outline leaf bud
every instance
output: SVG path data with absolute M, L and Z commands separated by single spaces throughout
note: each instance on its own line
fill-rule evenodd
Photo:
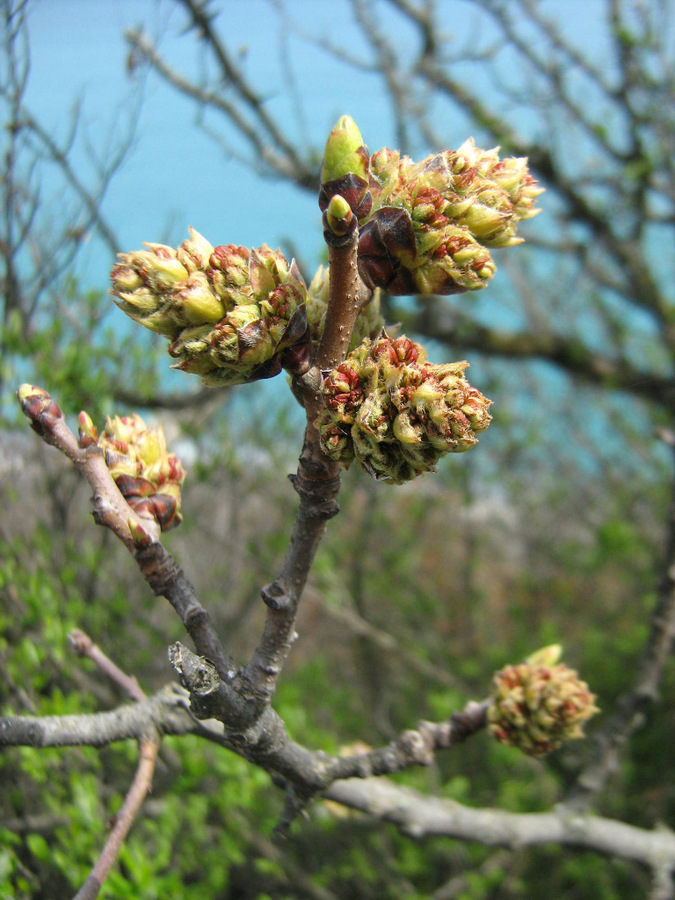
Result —
M 340 118 L 327 140 L 321 172 L 321 187 L 319 197 L 319 208 L 325 212 L 332 197 L 337 196 L 343 197 L 359 220 L 369 214 L 372 203 L 369 187 L 369 154 L 356 123 L 350 116 L 345 115 Z
M 46 390 L 24 382 L 18 389 L 17 396 L 24 414 L 30 421 L 31 428 L 42 437 L 47 439 L 58 421 L 64 417 L 60 408 Z

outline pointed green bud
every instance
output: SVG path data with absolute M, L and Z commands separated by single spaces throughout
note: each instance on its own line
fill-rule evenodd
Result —
M 172 295 L 172 314 L 180 325 L 194 325 L 219 322 L 224 316 L 225 310 L 222 301 L 216 296 L 205 272 L 196 270 Z
M 359 130 L 352 117 L 345 115 L 340 118 L 330 134 L 326 144 L 320 178 L 322 183 L 330 182 L 350 174 L 356 175 L 363 179 L 368 180 L 368 156 L 363 152 L 365 144 Z
M 79 444 L 83 448 L 97 444 L 98 439 L 98 432 L 90 416 L 85 411 L 81 411 L 78 416 L 78 422 Z
M 22 383 L 17 391 L 17 398 L 21 404 L 30 400 L 38 400 L 49 401 L 51 397 L 46 390 L 43 389 L 28 383 Z
M 323 220 L 326 227 L 336 236 L 341 237 L 349 233 L 356 224 L 356 219 L 347 201 L 341 195 L 336 195 L 331 198 L 325 211 Z
M 562 647 L 559 643 L 553 645 L 549 645 L 536 651 L 527 657 L 525 661 L 529 666 L 546 666 L 550 667 L 556 665 L 559 661 L 562 654 Z
M 115 290 L 124 295 L 135 292 L 144 286 L 144 282 L 137 270 L 131 266 L 120 263 L 113 268 L 111 275 L 115 286 Z
M 153 542 L 152 536 L 133 518 L 129 518 L 127 523 L 134 545 L 137 550 L 143 550 L 150 546 Z
M 146 285 L 155 292 L 161 292 L 169 290 L 176 284 L 186 279 L 189 273 L 176 257 L 175 251 L 162 245 L 147 245 L 151 249 L 128 254 L 118 254 L 123 263 L 135 270 Z M 170 256 L 166 255 L 166 251 L 170 251 L 174 255 Z
M 337 195 L 345 199 L 359 220 L 367 216 L 371 209 L 372 203 L 369 186 L 369 154 L 356 123 L 350 116 L 342 116 L 328 137 L 321 172 L 321 189 L 319 195 L 319 208 L 325 212 L 332 197 Z
M 190 226 L 189 228 L 190 238 L 184 242 L 176 251 L 177 258 L 189 273 L 204 271 L 208 266 L 211 255 L 215 248 L 198 232 Z

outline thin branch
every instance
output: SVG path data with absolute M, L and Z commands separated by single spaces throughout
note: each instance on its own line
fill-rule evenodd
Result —
M 116 860 L 120 849 L 146 796 L 150 792 L 158 752 L 160 744 L 158 739 L 142 739 L 139 746 L 139 762 L 135 776 L 121 808 L 115 817 L 115 824 L 95 864 L 83 885 L 73 900 L 95 900 L 109 872 Z
M 394 45 L 387 37 L 376 21 L 372 4 L 368 3 L 363 0 L 351 0 L 354 16 L 376 55 L 376 66 L 387 86 L 392 108 L 392 113 L 395 123 L 397 147 L 404 153 L 408 148 L 409 144 L 407 113 L 411 105 L 410 96 L 411 81 L 408 73 L 401 72 L 399 64 L 400 57 Z
M 178 0 L 185 8 L 205 45 L 212 51 L 221 69 L 222 82 L 233 87 L 245 104 L 253 113 L 259 124 L 268 136 L 271 143 L 279 148 L 290 163 L 292 169 L 298 172 L 304 168 L 304 164 L 298 155 L 295 146 L 288 141 L 283 130 L 278 127 L 268 112 L 261 97 L 251 88 L 238 68 L 233 62 L 225 47 L 224 43 L 220 40 L 213 27 L 214 16 L 208 14 L 203 0 Z
M 577 339 L 550 332 L 522 331 L 514 332 L 504 331 L 484 325 L 455 310 L 439 305 L 427 305 L 421 312 L 411 313 L 398 306 L 395 313 L 407 332 L 414 332 L 446 342 L 456 349 L 470 349 L 490 356 L 517 359 L 542 359 L 555 364 L 570 373 L 600 387 L 609 387 L 661 405 L 668 410 L 675 410 L 675 378 L 661 376 L 649 371 L 637 369 L 621 360 L 615 360 L 591 349 Z
M 78 469 L 93 489 L 94 518 L 97 523 L 109 528 L 133 554 L 136 548 L 129 525 L 132 520 L 141 533 L 145 532 L 151 538 L 157 539 L 159 527 L 153 520 L 139 517 L 127 503 L 114 481 L 106 464 L 103 452 L 96 444 L 83 448 L 66 423 L 61 410 L 46 391 L 36 387 L 21 399 L 22 410 L 29 420 L 33 429 L 42 439 L 65 455 Z
M 146 736 L 139 740 L 139 761 L 135 775 L 121 808 L 116 816 L 112 830 L 94 866 L 82 887 L 75 896 L 75 900 L 94 900 L 117 857 L 120 849 L 146 796 L 150 792 L 160 743 L 159 734 L 150 737 Z M 113 681 L 125 690 L 130 698 L 139 702 L 148 699 L 135 678 L 124 673 L 83 631 L 76 629 L 68 637 L 75 652 L 90 659 Z
M 79 629 L 74 629 L 69 635 L 69 641 L 74 652 L 80 656 L 85 656 L 93 661 L 104 674 L 126 692 L 131 699 L 138 701 L 146 699 L 146 695 L 140 687 L 137 680 L 134 676 L 129 676 L 120 669 L 92 640 L 86 633 Z
M 333 756 L 322 751 L 313 751 L 289 739 L 282 719 L 269 707 L 258 717 L 242 695 L 222 681 L 213 665 L 178 643 L 170 647 L 170 661 L 180 675 L 186 690 L 170 684 L 155 694 L 131 705 L 123 705 L 109 712 L 61 716 L 11 716 L 0 718 L 0 746 L 30 746 L 35 747 L 86 746 L 100 747 L 122 740 L 156 740 L 158 735 L 196 734 L 230 749 L 257 765 L 286 779 L 307 797 L 326 790 L 335 780 L 393 774 L 412 767 L 431 765 L 437 752 L 450 749 L 485 728 L 489 702 L 470 702 L 446 721 L 436 723 L 421 721 L 416 728 L 405 731 L 385 746 L 349 756 Z
M 251 124 L 235 105 L 224 97 L 221 87 L 212 89 L 198 85 L 174 69 L 160 55 L 152 41 L 139 29 L 126 32 L 126 39 L 140 56 L 147 61 L 163 79 L 181 93 L 195 101 L 198 105 L 212 108 L 224 115 L 247 141 L 251 148 L 256 165 L 263 161 L 273 173 L 307 188 L 316 189 L 317 183 L 317 173 L 305 164 L 285 141 L 266 140 L 259 126 Z
M 134 557 L 143 575 L 155 594 L 166 597 L 176 611 L 195 644 L 199 653 L 214 661 L 223 678 L 230 678 L 234 671 L 234 664 L 224 649 L 208 613 L 199 602 L 194 588 L 182 570 L 158 540 L 160 530 L 156 520 L 139 516 L 127 503 L 114 481 L 106 464 L 103 452 L 95 443 L 83 448 L 64 420 L 61 410 L 46 391 L 33 387 L 22 400 L 22 408 L 33 428 L 45 442 L 55 447 L 72 461 L 88 482 L 93 492 L 94 520 L 112 531 L 124 544 Z M 129 523 L 135 524 L 137 535 L 132 537 Z
M 108 161 L 101 185 L 96 193 L 92 193 L 82 182 L 73 168 L 65 152 L 60 149 L 53 138 L 27 110 L 22 110 L 22 125 L 31 131 L 47 149 L 49 160 L 57 164 L 76 194 L 82 202 L 89 216 L 89 223 L 93 224 L 113 256 L 119 251 L 119 243 L 112 229 L 102 216 L 101 201 L 111 179 L 126 156 L 134 138 L 133 130 L 113 158 Z
M 596 733 L 597 750 L 594 761 L 582 771 L 570 796 L 570 802 L 579 808 L 587 808 L 595 795 L 603 789 L 618 766 L 620 752 L 634 732 L 641 725 L 644 711 L 658 701 L 661 681 L 675 641 L 675 485 L 674 481 L 666 540 L 666 550 L 661 567 L 662 574 L 657 593 L 657 601 L 652 615 L 650 632 L 642 654 L 634 684 L 617 702 L 615 710 L 603 729 Z M 662 432 L 662 437 L 675 451 L 675 432 Z
M 675 861 L 675 834 L 636 828 L 617 821 L 579 813 L 564 804 L 547 813 L 517 814 L 490 809 L 471 809 L 453 801 L 426 796 L 372 775 L 396 772 L 413 765 L 428 765 L 435 749 L 449 748 L 484 727 L 486 704 L 471 703 L 445 723 L 421 723 L 416 731 L 406 732 L 388 746 L 350 757 L 336 757 L 309 751 L 290 741 L 284 749 L 257 747 L 257 764 L 280 773 L 311 794 L 318 790 L 327 798 L 396 825 L 406 834 L 418 839 L 429 834 L 445 835 L 484 844 L 514 847 L 552 843 L 573 846 L 650 865 Z M 246 735 L 226 735 L 218 723 L 197 721 L 186 709 L 187 693 L 172 685 L 143 701 L 106 713 L 56 717 L 11 717 L 0 720 L 0 746 L 106 745 L 112 741 L 141 737 L 154 728 L 158 734 L 196 734 L 250 757 Z
M 182 411 L 188 409 L 199 409 L 210 404 L 224 404 L 229 398 L 229 391 L 222 388 L 217 392 L 210 388 L 205 388 L 190 392 L 174 392 L 146 394 L 138 391 L 112 385 L 112 390 L 116 401 L 135 409 L 156 409 L 176 411 Z
M 323 335 L 313 368 L 296 383 L 297 395 L 303 399 L 307 418 L 304 442 L 297 473 L 291 481 L 301 499 L 287 554 L 280 573 L 273 583 L 263 588 L 262 597 L 268 608 L 263 634 L 250 661 L 240 676 L 243 690 L 255 697 L 261 709 L 269 702 L 276 688 L 277 681 L 294 638 L 296 616 L 300 597 L 317 549 L 325 531 L 327 520 L 337 514 L 339 509 L 336 498 L 340 487 L 339 466 L 324 455 L 314 423 L 324 404 L 319 392 L 320 373 L 339 364 L 346 355 L 354 326 L 364 300 L 357 264 L 357 241 L 356 218 L 353 216 L 351 232 L 338 240 L 327 239 L 330 265 L 330 294 Z

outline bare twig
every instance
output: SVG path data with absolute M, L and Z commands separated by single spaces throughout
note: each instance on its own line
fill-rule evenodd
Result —
M 634 684 L 617 702 L 615 710 L 603 729 L 595 735 L 597 750 L 594 761 L 580 773 L 569 801 L 580 808 L 587 808 L 596 794 L 603 789 L 618 766 L 619 755 L 632 734 L 641 725 L 645 710 L 658 701 L 660 684 L 675 641 L 675 489 L 674 485 L 667 530 L 666 548 L 662 566 L 662 574 L 657 593 L 657 601 L 652 615 L 650 632 L 642 654 Z M 663 440 L 675 449 L 675 437 L 672 432 L 664 431 L 661 436 Z
M 636 828 L 617 821 L 579 813 L 564 804 L 547 813 L 516 814 L 490 809 L 471 809 L 453 801 L 426 796 L 371 775 L 396 772 L 411 765 L 428 764 L 432 751 L 450 747 L 484 727 L 486 705 L 473 703 L 444 723 L 422 723 L 416 731 L 406 733 L 386 747 L 347 757 L 332 757 L 319 751 L 314 753 L 289 741 L 284 748 L 258 746 L 256 763 L 278 772 L 310 794 L 320 790 L 325 797 L 396 825 L 405 833 L 417 838 L 431 834 L 441 834 L 491 845 L 510 847 L 554 843 L 587 849 L 649 865 L 675 863 L 675 836 L 668 832 Z M 151 728 L 162 734 L 195 734 L 250 757 L 246 735 L 228 737 L 217 723 L 196 720 L 186 709 L 187 693 L 171 685 L 144 701 L 106 713 L 57 717 L 11 717 L 0 720 L 0 745 L 59 746 L 81 744 L 100 746 L 118 740 L 143 737 Z M 220 682 L 214 669 L 212 684 Z
M 120 849 L 146 796 L 150 792 L 159 746 L 159 740 L 144 739 L 140 743 L 139 749 L 140 759 L 134 779 L 121 808 L 115 817 L 115 824 L 95 865 L 81 888 L 75 896 L 74 900 L 93 900 L 98 894 L 106 878 L 116 859 Z
M 134 676 L 129 676 L 120 669 L 92 640 L 86 633 L 79 629 L 74 629 L 68 637 L 72 648 L 79 656 L 85 656 L 93 661 L 102 672 L 125 691 L 131 699 L 139 701 L 147 697 L 140 687 L 137 680 Z

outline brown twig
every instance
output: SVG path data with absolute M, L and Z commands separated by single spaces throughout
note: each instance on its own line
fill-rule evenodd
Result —
M 198 653 L 213 662 L 222 678 L 228 681 L 235 675 L 235 664 L 225 650 L 208 613 L 199 601 L 194 587 L 178 564 L 159 542 L 155 542 L 142 549 L 137 549 L 135 555 L 136 561 L 144 577 L 156 595 L 165 597 L 179 616 L 187 632 L 193 640 Z
M 265 626 L 259 643 L 250 661 L 239 677 L 239 689 L 254 700 L 261 711 L 270 701 L 295 635 L 295 622 L 299 600 L 317 549 L 325 531 L 327 520 L 339 512 L 336 497 L 340 486 L 338 465 L 323 455 L 314 423 L 323 405 L 319 390 L 318 372 L 337 366 L 346 355 L 354 326 L 363 302 L 363 297 L 357 265 L 357 230 L 354 226 L 349 234 L 329 243 L 330 279 L 330 295 L 323 336 L 313 368 L 299 387 L 299 394 L 303 396 L 307 419 L 304 442 L 297 474 L 292 480 L 300 501 L 288 551 L 280 573 L 274 581 L 263 589 L 262 595 L 268 609 Z
M 68 457 L 83 475 L 92 488 L 95 521 L 111 530 L 125 545 L 137 561 L 139 568 L 156 595 L 165 596 L 174 608 L 192 638 L 199 653 L 214 661 L 223 678 L 231 677 L 234 670 L 233 662 L 225 651 L 207 612 L 198 601 L 195 590 L 183 571 L 159 542 L 160 527 L 155 520 L 139 516 L 128 504 L 115 483 L 105 461 L 104 454 L 96 444 L 83 447 L 67 425 L 59 407 L 47 392 L 34 386 L 25 386 L 19 391 L 23 411 L 40 437 Z M 129 523 L 134 522 L 140 531 L 141 538 L 132 536 Z
M 90 485 L 93 491 L 94 521 L 110 529 L 124 544 L 133 555 L 136 549 L 129 525 L 130 520 L 153 541 L 159 537 L 159 526 L 154 520 L 139 517 L 127 503 L 114 481 L 105 461 L 103 451 L 95 444 L 82 448 L 76 437 L 67 425 L 60 409 L 48 392 L 40 388 L 25 385 L 20 390 L 20 400 L 23 412 L 29 420 L 34 431 L 48 444 L 53 446 L 71 460 Z
M 364 778 L 376 775 L 394 774 L 410 767 L 431 765 L 437 751 L 451 748 L 486 727 L 489 701 L 479 703 L 472 701 L 448 720 L 440 723 L 420 722 L 416 729 L 408 730 L 384 747 L 349 756 L 333 756 L 320 752 L 312 752 L 290 740 L 282 720 L 269 706 L 258 716 L 253 705 L 244 703 L 239 692 L 221 681 L 214 666 L 178 643 L 169 648 L 170 659 L 191 695 L 191 708 L 197 717 L 217 719 L 225 725 L 226 733 L 241 754 L 267 769 L 282 775 L 289 780 L 305 799 L 318 791 L 324 790 L 334 781 L 353 777 Z
M 159 740 L 145 739 L 140 742 L 139 748 L 140 758 L 134 779 L 121 808 L 115 817 L 113 828 L 95 864 L 83 885 L 73 900 L 92 900 L 97 897 L 102 885 L 114 863 L 121 847 L 145 798 L 150 791 L 159 747 Z
M 136 678 L 125 673 L 116 665 L 86 633 L 79 629 L 74 629 L 69 635 L 69 640 L 71 647 L 77 655 L 86 657 L 92 660 L 103 673 L 126 692 L 131 699 L 138 701 L 145 699 L 146 695 L 140 687 Z
M 113 828 L 95 864 L 85 882 L 75 896 L 74 900 L 93 900 L 97 895 L 118 855 L 120 849 L 146 796 L 150 792 L 160 741 L 159 735 L 156 731 L 154 736 L 144 736 L 139 741 L 139 763 L 132 783 L 119 812 L 114 818 Z M 140 701 L 147 699 L 136 678 L 125 673 L 97 646 L 85 632 L 75 628 L 68 637 L 75 652 L 90 659 L 113 681 L 125 690 L 133 700 Z
M 594 760 L 580 774 L 569 801 L 579 808 L 587 808 L 596 794 L 603 789 L 618 766 L 620 752 L 630 737 L 642 723 L 644 711 L 659 699 L 659 690 L 665 667 L 670 657 L 675 639 L 675 485 L 674 481 L 666 540 L 666 548 L 662 565 L 662 575 L 657 591 L 657 601 L 652 615 L 650 632 L 642 654 L 634 684 L 617 702 L 615 711 L 605 726 L 596 736 L 597 751 Z M 661 439 L 675 451 L 675 433 L 664 429 L 658 433 Z

